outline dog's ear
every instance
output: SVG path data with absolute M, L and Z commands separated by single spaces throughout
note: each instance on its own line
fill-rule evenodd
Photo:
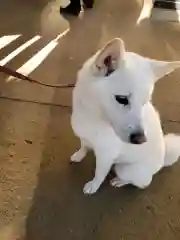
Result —
M 148 59 L 148 60 L 150 64 L 150 66 L 153 72 L 155 77 L 155 81 L 158 81 L 156 80 L 160 79 L 166 75 L 170 74 L 172 72 L 178 68 L 180 68 L 180 61 L 169 62 L 153 60 L 152 59 Z
M 104 76 L 108 76 L 117 69 L 118 66 L 121 60 L 123 59 L 125 50 L 124 43 L 120 38 L 116 38 L 108 42 L 104 48 L 100 50 L 95 59 L 94 66 L 93 65 L 95 75 Z

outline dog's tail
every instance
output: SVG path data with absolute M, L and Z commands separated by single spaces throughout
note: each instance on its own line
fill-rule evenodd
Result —
M 180 135 L 170 134 L 166 135 L 165 134 L 164 138 L 166 150 L 165 158 L 164 163 L 164 167 L 169 166 L 173 164 L 177 161 L 180 156 Z

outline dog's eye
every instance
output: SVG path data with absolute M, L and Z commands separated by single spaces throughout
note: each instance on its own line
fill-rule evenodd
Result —
M 118 103 L 124 105 L 125 106 L 129 105 L 129 101 L 127 96 L 125 96 L 115 95 L 115 98 Z

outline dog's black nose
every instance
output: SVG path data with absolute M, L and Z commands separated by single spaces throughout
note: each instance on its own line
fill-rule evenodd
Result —
M 144 132 L 134 132 L 136 133 L 132 133 L 130 136 L 130 143 L 135 144 L 141 144 L 147 141 L 146 137 L 145 136 Z

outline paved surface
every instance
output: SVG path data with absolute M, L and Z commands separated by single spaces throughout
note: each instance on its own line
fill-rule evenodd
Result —
M 84 183 L 92 177 L 94 166 L 94 157 L 90 155 L 81 165 L 69 165 L 69 157 L 80 144 L 74 136 L 69 123 L 71 109 L 40 105 L 33 103 L 9 101 L 0 99 L 0 236 L 0 240 L 124 240 L 133 240 L 137 239 L 158 240 L 180 239 L 180 192 L 179 181 L 180 163 L 162 172 L 155 177 L 151 186 L 144 191 L 129 187 L 114 189 L 110 187 L 107 179 L 96 196 L 88 197 L 83 195 L 82 190 Z M 105 42 L 116 36 L 121 36 L 125 41 L 128 50 L 134 51 L 150 57 L 174 60 L 180 59 L 180 26 L 176 24 L 164 23 L 156 23 L 145 20 L 140 25 L 136 24 L 142 5 L 141 0 L 110 0 L 98 1 L 93 11 L 88 12 L 78 20 L 73 19 L 65 20 L 58 13 L 60 2 L 43 0 L 31 1 L 24 1 L 2 0 L 0 10 L 0 37 L 21 34 L 18 38 L 0 50 L 0 60 L 4 59 L 17 48 L 37 35 L 42 37 L 6 64 L 13 69 L 18 69 L 41 50 L 51 41 L 58 36 L 60 37 L 49 46 L 56 45 L 54 49 L 39 66 L 32 64 L 41 57 L 37 57 L 22 71 L 29 71 L 31 77 L 50 83 L 75 82 L 75 75 L 81 64 Z M 154 97 L 154 101 L 161 114 L 164 130 L 180 133 L 180 83 L 179 79 L 180 71 L 177 71 L 158 83 Z M 48 89 L 19 81 L 9 80 L 6 75 L 0 74 L 0 95 L 29 100 L 71 105 L 71 90 Z M 69 28 L 69 32 L 63 36 L 59 35 Z

